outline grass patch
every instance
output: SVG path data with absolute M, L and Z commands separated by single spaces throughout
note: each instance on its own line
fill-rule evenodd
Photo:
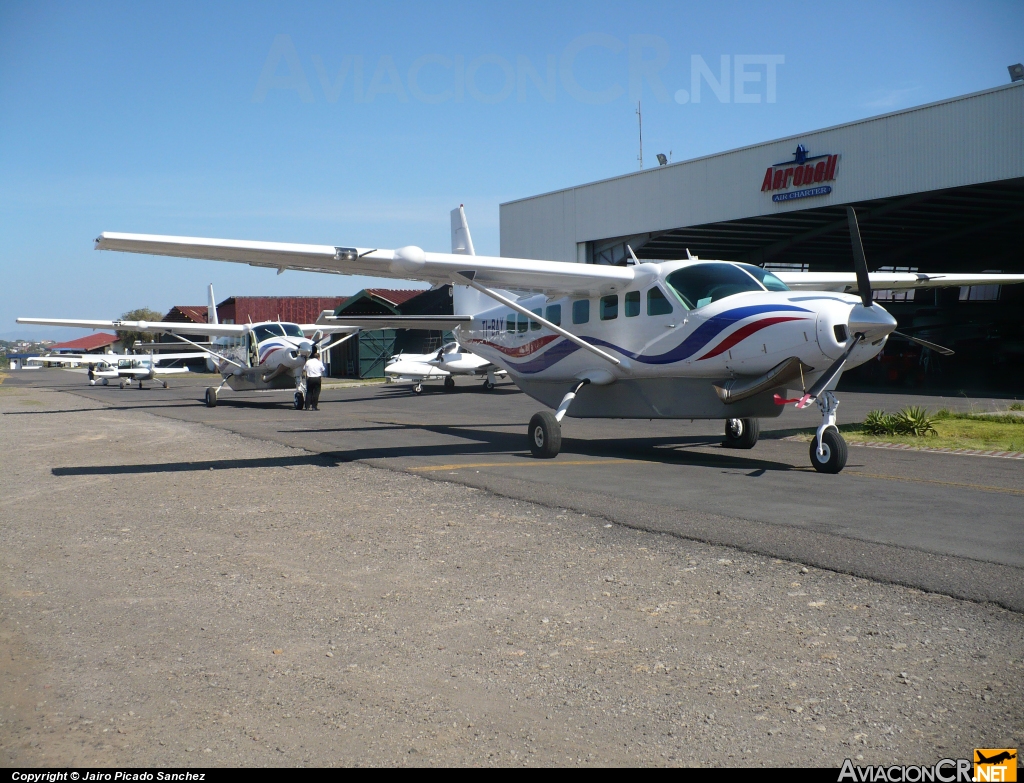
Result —
M 900 414 L 889 415 L 881 411 L 872 411 L 863 423 L 840 425 L 839 430 L 849 442 L 882 442 L 934 448 L 993 450 L 1024 452 L 1024 417 L 1011 415 L 985 415 L 953 412 L 946 410 L 941 410 L 933 414 L 922 413 L 929 420 L 932 430 L 929 434 L 916 435 L 898 431 L 900 424 Z M 814 430 L 799 433 L 804 440 L 811 440 Z M 887 416 L 892 429 L 885 430 Z

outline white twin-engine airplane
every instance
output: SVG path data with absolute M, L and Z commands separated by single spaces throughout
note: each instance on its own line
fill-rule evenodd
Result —
M 561 421 L 564 416 L 606 418 L 725 419 L 726 444 L 750 449 L 759 437 L 758 419 L 778 416 L 787 401 L 803 408 L 816 401 L 822 418 L 809 450 L 815 470 L 835 474 L 844 468 L 848 449 L 837 428 L 835 387 L 844 369 L 860 365 L 879 353 L 896 328 L 896 320 L 871 297 L 871 282 L 888 289 L 1024 282 L 1024 275 L 869 274 L 853 208 L 848 208 L 856 273 L 772 273 L 741 263 L 690 259 L 619 267 L 429 252 L 412 245 L 393 250 L 133 234 L 103 233 L 96 241 L 97 249 L 246 263 L 254 266 L 425 281 L 437 285 L 454 283 L 454 316 L 425 317 L 434 324 L 417 328 L 457 328 L 458 340 L 486 359 L 505 369 L 522 390 L 551 409 L 534 414 L 528 429 L 529 448 L 536 457 L 556 457 L 561 445 Z M 355 326 L 365 319 L 325 317 L 321 321 Z M 798 390 L 797 399 L 787 400 L 788 389 Z M 937 351 L 946 349 L 908 337 Z
M 140 390 L 144 388 L 142 382 L 159 380 L 164 388 L 168 388 L 168 381 L 164 376 L 189 373 L 189 368 L 160 367 L 159 362 L 189 359 L 206 358 L 210 355 L 206 351 L 200 352 L 194 351 L 189 353 L 157 354 L 140 355 L 136 354 L 76 354 L 33 357 L 27 360 L 34 363 L 47 364 L 88 365 L 89 385 L 107 385 L 112 380 L 117 380 L 121 389 L 136 381 Z
M 429 354 L 398 354 L 391 359 L 385 368 L 384 373 L 396 380 L 407 379 L 415 381 L 414 392 L 418 394 L 422 392 L 422 382 L 429 380 L 443 380 L 445 389 L 450 391 L 456 387 L 454 376 L 486 376 L 483 385 L 486 390 L 494 389 L 497 376 L 504 376 L 508 374 L 488 360 L 462 348 L 457 341 L 445 345 L 437 351 Z
M 19 324 L 54 325 L 98 329 L 121 329 L 142 332 L 167 333 L 207 354 L 208 368 L 222 375 L 222 384 L 205 390 L 205 402 L 208 407 L 216 407 L 219 392 L 226 385 L 235 391 L 294 389 L 294 408 L 302 409 L 304 402 L 302 370 L 315 344 L 333 334 L 343 333 L 345 337 L 320 347 L 322 353 L 359 332 L 350 326 L 283 323 L 279 321 L 250 324 L 220 324 L 217 317 L 213 287 L 209 285 L 208 324 L 132 321 L 104 321 L 61 319 L 17 318 Z M 206 333 L 216 350 L 195 343 L 181 335 Z

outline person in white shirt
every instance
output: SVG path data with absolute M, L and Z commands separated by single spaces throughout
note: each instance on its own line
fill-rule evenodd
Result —
M 306 410 L 318 410 L 318 405 L 322 382 L 322 378 L 326 369 L 324 364 L 319 357 L 319 349 L 314 347 L 310 357 L 304 365 L 303 374 L 306 380 L 307 389 L 304 406 Z

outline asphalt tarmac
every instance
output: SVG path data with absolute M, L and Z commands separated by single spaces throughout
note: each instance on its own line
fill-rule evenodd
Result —
M 370 465 L 479 488 L 506 497 L 600 517 L 621 525 L 794 561 L 839 572 L 1024 611 L 1024 460 L 851 447 L 847 468 L 837 477 L 817 473 L 809 466 L 808 444 L 783 439 L 798 429 L 817 426 L 817 412 L 787 410 L 776 420 L 762 421 L 762 439 L 750 452 L 722 448 L 719 422 L 590 420 L 565 419 L 561 454 L 554 460 L 533 460 L 526 447 L 526 422 L 541 406 L 506 381 L 488 393 L 476 381 L 461 380 L 452 393 L 430 384 L 417 396 L 405 383 L 324 389 L 319 412 L 293 411 L 290 393 L 221 393 L 219 407 L 209 410 L 200 401 L 209 377 L 173 379 L 171 388 L 88 387 L 81 372 L 41 370 L 8 378 L 6 384 L 61 389 L 97 401 L 97 409 L 139 410 L 306 450 L 336 462 L 362 461 Z M 894 411 L 907 404 L 981 410 L 1004 408 L 1006 401 L 840 392 L 839 423 L 857 421 L 872 407 Z M 96 475 L 168 470 L 156 460 L 149 469 L 146 464 L 89 467 Z M 244 467 L 245 454 L 226 454 L 208 467 Z

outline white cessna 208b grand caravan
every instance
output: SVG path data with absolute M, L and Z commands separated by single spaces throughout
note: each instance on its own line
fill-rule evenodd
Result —
M 425 251 L 413 245 L 398 250 L 113 233 L 103 233 L 96 241 L 96 249 L 245 263 L 255 266 L 425 281 L 435 285 L 454 283 L 454 317 L 432 316 L 433 328 L 456 328 L 458 341 L 505 370 L 525 393 L 552 409 L 534 414 L 528 429 L 529 448 L 536 457 L 555 457 L 560 450 L 562 417 L 725 419 L 727 444 L 750 449 L 758 438 L 758 419 L 778 416 L 787 401 L 802 409 L 815 401 L 822 417 L 809 452 L 815 470 L 836 474 L 846 465 L 846 445 L 836 426 L 837 401 L 833 391 L 844 369 L 860 365 L 878 354 L 897 327 L 894 317 L 872 300 L 871 283 L 892 289 L 1024 282 L 1024 276 L 868 273 L 854 211 L 848 207 L 856 273 L 771 273 L 749 264 L 692 259 L 618 267 Z M 324 317 L 319 320 L 337 325 L 368 326 L 355 319 Z M 797 390 L 798 398 L 786 401 L 790 389 Z M 916 340 L 937 351 L 946 349 Z
M 235 391 L 294 389 L 294 408 L 303 408 L 302 370 L 315 345 L 332 334 L 343 333 L 345 337 L 319 347 L 321 354 L 359 332 L 356 328 L 337 325 L 296 324 L 277 321 L 245 324 L 219 324 L 213 289 L 211 284 L 208 290 L 208 324 L 164 322 L 80 320 L 67 319 L 17 318 L 17 323 L 99 329 L 104 328 L 156 333 L 166 333 L 206 354 L 209 370 L 219 372 L 223 380 L 219 386 L 206 388 L 205 400 L 208 407 L 216 407 L 219 392 L 226 385 Z M 198 345 L 182 335 L 207 333 L 212 346 Z

